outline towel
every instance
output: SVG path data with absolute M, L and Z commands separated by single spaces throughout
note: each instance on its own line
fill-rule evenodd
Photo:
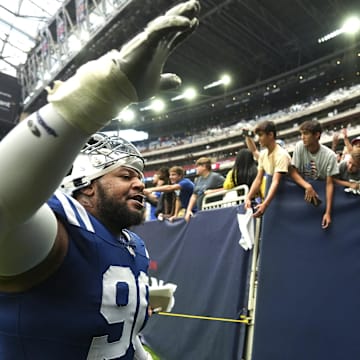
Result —
M 251 250 L 253 246 L 254 242 L 255 234 L 254 224 L 254 220 L 252 216 L 253 212 L 252 209 L 247 209 L 245 213 L 246 214 L 237 214 L 238 222 L 241 235 L 241 237 L 238 244 L 244 248 L 244 250 Z

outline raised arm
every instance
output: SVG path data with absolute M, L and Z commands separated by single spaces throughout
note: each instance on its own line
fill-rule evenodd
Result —
M 344 141 L 344 144 L 346 148 L 348 153 L 350 153 L 351 152 L 353 147 L 352 146 L 350 141 L 348 137 L 347 130 L 346 126 L 345 128 L 342 129 L 342 133 Z
M 180 185 L 176 183 L 177 184 L 170 184 L 162 185 L 154 187 L 148 188 L 147 187 L 146 192 L 171 192 L 176 190 L 180 190 L 181 188 L 181 186 Z
M 248 136 L 245 135 L 245 142 L 247 146 L 247 147 L 252 153 L 255 160 L 257 160 L 259 159 L 259 155 L 260 153 L 256 146 L 254 139 L 252 137 Z
M 192 0 L 178 5 L 162 16 L 149 23 L 145 30 L 124 46 L 120 51 L 114 50 L 100 58 L 82 65 L 73 77 L 64 82 L 56 82 L 48 97 L 49 104 L 19 124 L 0 144 L 0 276 L 14 276 L 29 270 L 46 258 L 51 251 L 60 235 L 55 217 L 45 203 L 58 186 L 70 167 L 74 159 L 90 135 L 100 129 L 130 103 L 151 97 L 159 90 L 173 87 L 180 84 L 180 80 L 175 74 L 161 74 L 165 61 L 176 46 L 192 33 L 198 23 L 196 16 L 199 11 L 199 2 Z

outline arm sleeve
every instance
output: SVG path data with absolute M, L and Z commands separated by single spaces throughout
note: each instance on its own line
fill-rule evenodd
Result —
M 38 112 L 31 115 L 23 121 L 0 142 L 0 167 L 1 171 L 0 190 L 0 276 L 10 276 L 19 274 L 28 270 L 44 260 L 54 244 L 57 232 L 57 223 L 54 214 L 45 203 L 59 185 L 62 179 L 69 169 L 74 159 L 86 141 L 88 135 L 64 121 L 55 111 L 51 105 L 47 105 Z
M 289 154 L 285 153 L 280 153 L 278 157 L 276 162 L 276 166 L 275 167 L 274 172 L 287 173 L 288 173 L 289 167 L 291 163 L 291 159 Z

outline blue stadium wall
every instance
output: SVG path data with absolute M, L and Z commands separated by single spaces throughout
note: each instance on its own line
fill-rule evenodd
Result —
M 253 360 L 325 360 L 360 359 L 360 343 L 358 333 L 358 327 L 360 323 L 360 282 L 358 278 L 360 274 L 360 196 L 347 193 L 341 187 L 335 186 L 334 205 L 331 226 L 324 231 L 321 227 L 321 220 L 325 207 L 324 182 L 314 182 L 313 185 L 323 200 L 319 209 L 304 203 L 302 190 L 293 183 L 285 182 L 267 212 L 264 218 L 260 248 L 260 261 L 259 286 L 256 309 L 255 332 L 253 347 Z
M 252 356 L 251 360 L 321 360 L 360 359 L 360 344 L 357 333 L 357 327 L 360 322 L 360 281 L 356 278 L 360 273 L 360 196 L 344 192 L 342 187 L 335 187 L 334 206 L 331 226 L 325 230 L 321 228 L 321 221 L 325 206 L 325 182 L 312 183 L 324 202 L 318 208 L 303 201 L 304 191 L 290 181 L 284 181 L 263 219 L 259 261 L 258 290 Z M 250 271 L 251 251 L 244 251 L 239 245 L 240 233 L 236 216 L 241 207 L 199 212 L 187 225 L 182 219 L 173 223 L 155 221 L 136 227 L 135 231 L 145 239 L 152 260 L 150 275 L 158 280 L 176 284 L 174 313 L 180 313 L 237 319 L 246 312 Z M 208 359 L 241 360 L 243 356 L 247 326 L 243 324 L 153 315 L 143 332 L 144 338 L 163 360 L 204 360 Z
M 173 223 L 152 221 L 133 229 L 145 239 L 151 259 L 150 276 L 164 282 L 177 285 L 173 313 L 235 319 L 246 313 L 250 252 L 246 252 L 239 244 L 240 234 L 237 218 L 237 209 L 233 207 L 205 212 L 201 212 L 188 224 L 182 219 Z M 143 331 L 144 339 L 160 356 L 162 360 L 240 359 L 243 350 L 246 324 L 153 315 Z

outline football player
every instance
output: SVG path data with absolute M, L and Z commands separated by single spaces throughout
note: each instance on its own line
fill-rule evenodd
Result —
M 164 63 L 173 49 L 194 31 L 198 23 L 199 4 L 197 0 L 191 0 L 178 5 L 148 24 L 145 30 L 118 51 L 114 50 L 100 58 L 82 65 L 73 77 L 64 82 L 57 81 L 49 93 L 48 104 L 22 122 L 1 141 L 0 149 L 0 358 L 6 360 L 36 359 L 40 360 L 151 359 L 143 348 L 137 335 L 147 320 L 148 295 L 147 272 L 149 259 L 143 242 L 137 235 L 127 230 L 129 226 L 138 224 L 143 220 L 144 204 L 142 174 L 144 161 L 135 147 L 123 139 L 111 138 L 96 132 L 131 102 L 141 101 L 154 95 L 158 90 L 179 85 L 180 79 L 174 74 L 161 74 Z

